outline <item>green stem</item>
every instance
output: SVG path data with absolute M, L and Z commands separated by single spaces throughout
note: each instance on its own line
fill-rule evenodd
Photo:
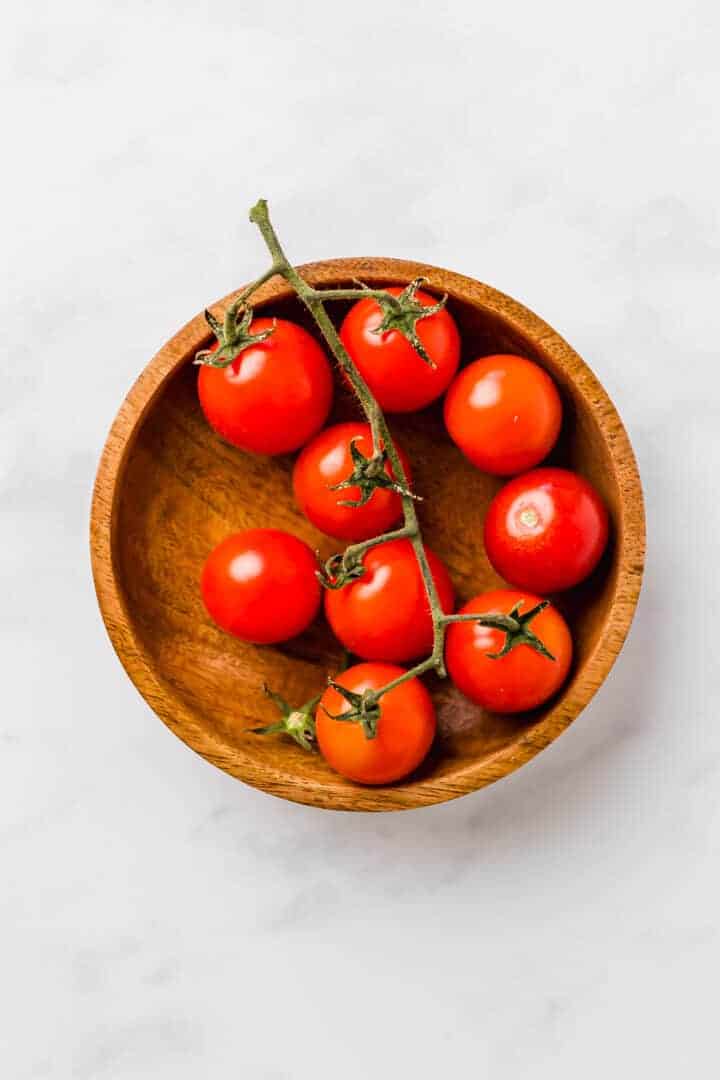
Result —
M 394 476 L 402 486 L 407 487 L 408 480 L 383 413 L 365 381 L 344 347 L 336 329 L 322 304 L 325 299 L 355 299 L 380 294 L 381 290 L 348 289 L 318 290 L 308 285 L 287 259 L 270 220 L 266 200 L 260 199 L 250 212 L 250 219 L 259 229 L 272 258 L 272 269 L 257 282 L 262 282 L 277 272 L 287 281 L 310 312 L 338 363 L 350 381 L 361 404 L 371 428 L 374 452 L 379 453 L 384 448 L 391 465 Z M 404 526 L 400 532 L 410 540 L 419 566 L 430 609 L 433 627 L 433 648 L 430 656 L 386 686 L 373 692 L 375 700 L 405 681 L 434 668 L 441 677 L 445 677 L 444 648 L 445 628 L 444 617 L 422 539 L 414 500 L 409 495 L 402 495 Z M 394 537 L 393 533 L 374 538 L 370 546 Z M 245 300 L 259 284 L 255 283 L 241 294 Z
M 491 614 L 483 615 L 476 613 L 468 613 L 466 614 L 454 614 L 442 616 L 442 622 L 447 625 L 453 623 L 469 621 L 473 621 L 487 627 L 496 628 L 510 633 L 517 632 L 520 627 L 520 623 L 512 617 L 500 614 Z
M 362 287 L 355 288 L 311 290 L 315 293 L 317 298 L 324 302 L 328 300 L 356 300 L 369 298 L 376 299 L 382 298 L 387 302 L 395 302 L 399 308 L 399 305 L 394 297 L 388 295 L 386 290 L 374 289 Z
M 358 563 L 366 551 L 380 544 L 411 537 L 412 533 L 408 526 L 404 525 L 403 527 L 381 535 L 373 537 L 351 545 L 347 547 L 343 555 L 343 564 L 346 569 L 350 568 Z
M 383 695 L 412 678 L 420 676 L 438 666 L 435 659 L 434 653 L 416 665 L 382 687 L 374 691 L 368 692 L 368 700 L 371 702 L 377 702 Z
M 236 299 L 232 303 L 230 310 L 235 313 L 244 302 L 260 287 L 267 281 L 279 272 L 277 267 L 274 264 L 254 281 L 243 289 Z

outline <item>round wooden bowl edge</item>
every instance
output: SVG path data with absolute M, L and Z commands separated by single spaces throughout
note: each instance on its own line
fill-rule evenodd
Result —
M 92 501 L 90 539 L 93 576 L 101 612 L 111 641 L 127 673 L 151 708 L 174 733 L 205 759 L 244 782 L 285 799 L 326 809 L 380 811 L 416 808 L 456 798 L 498 780 L 523 765 L 557 738 L 582 711 L 610 671 L 630 628 L 641 586 L 645 549 L 645 526 L 641 483 L 630 441 L 613 403 L 591 369 L 554 330 L 523 305 L 487 285 L 443 269 L 409 261 L 367 257 L 329 260 L 300 267 L 302 274 L 316 286 L 360 276 L 369 281 L 408 281 L 422 274 L 430 287 L 478 304 L 533 341 L 567 369 L 589 402 L 610 449 L 621 498 L 622 513 L 617 541 L 619 551 L 614 598 L 593 651 L 558 703 L 535 725 L 522 732 L 516 741 L 479 761 L 465 764 L 449 777 L 426 777 L 397 786 L 378 789 L 350 784 L 338 777 L 336 782 L 316 785 L 298 784 L 291 771 L 258 763 L 239 747 L 229 753 L 223 742 L 198 724 L 183 698 L 157 673 L 127 609 L 115 564 L 114 537 L 118 492 L 134 435 L 165 382 L 208 335 L 202 312 L 191 320 L 161 348 L 132 386 L 110 430 L 99 464 Z M 260 304 L 289 295 L 289 286 L 275 278 L 260 289 L 255 299 Z M 222 308 L 238 294 L 234 292 L 212 307 Z

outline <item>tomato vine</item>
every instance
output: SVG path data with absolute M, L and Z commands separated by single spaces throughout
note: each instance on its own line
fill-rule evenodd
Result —
M 423 542 L 413 494 L 383 412 L 344 345 L 324 306 L 328 301 L 376 299 L 384 315 L 378 331 L 398 330 L 417 351 L 420 362 L 434 366 L 419 340 L 416 329 L 418 321 L 441 310 L 446 305 L 447 295 L 430 307 L 418 303 L 416 293 L 423 279 L 413 281 L 398 295 L 357 282 L 357 287 L 318 289 L 308 284 L 287 259 L 270 219 L 267 201 L 261 198 L 250 211 L 250 221 L 258 227 L 272 259 L 271 266 L 239 294 L 227 310 L 223 323 L 206 312 L 208 323 L 221 344 L 215 355 L 205 350 L 197 356 L 198 363 L 229 364 L 253 339 L 249 329 L 253 313 L 248 302 L 256 290 L 275 275 L 285 279 L 310 313 L 333 356 L 351 384 L 372 430 L 372 456 L 361 461 L 353 457 L 356 470 L 362 477 L 361 491 L 366 499 L 372 492 L 373 484 L 387 486 L 386 461 L 390 463 L 394 479 L 393 486 L 402 500 L 403 527 L 347 547 L 343 553 L 331 557 L 318 574 L 325 587 L 337 588 L 362 574 L 362 555 L 374 545 L 401 538 L 409 539 L 419 566 L 432 619 L 433 639 L 431 654 L 382 687 L 356 694 L 331 681 L 350 706 L 341 719 L 361 723 L 368 738 L 374 737 L 381 696 L 405 682 L 433 670 L 441 677 L 447 676 L 444 654 L 446 629 L 452 622 L 473 621 L 499 627 L 499 616 L 447 615 L 442 610 Z M 287 730 L 303 747 L 309 744 L 309 705 L 295 711 L 273 694 L 283 719 L 263 731 Z M 526 624 L 538 611 L 519 619 L 515 611 L 504 617 L 502 628 L 508 633 L 508 646 L 534 638 Z

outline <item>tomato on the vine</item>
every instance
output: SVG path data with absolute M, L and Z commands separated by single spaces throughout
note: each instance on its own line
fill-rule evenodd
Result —
M 544 594 L 567 589 L 577 584 L 590 574 L 600 559 L 608 541 L 608 514 L 603 502 L 593 486 L 584 478 L 569 470 L 545 467 L 531 471 L 510 481 L 500 490 L 491 503 L 485 520 L 484 537 L 487 554 L 495 570 L 512 585 Z
M 460 335 L 454 319 L 445 308 L 417 321 L 415 328 L 418 337 L 427 354 L 435 364 L 434 369 L 422 358 L 403 334 L 397 329 L 376 333 L 384 317 L 381 308 L 376 299 L 368 298 L 356 302 L 344 319 L 340 332 L 341 341 L 382 409 L 391 412 L 409 412 L 422 409 L 444 392 L 455 374 L 460 359 Z M 422 291 L 416 291 L 414 299 L 425 307 L 430 307 L 437 303 L 436 298 Z M 398 297 L 404 290 L 399 287 L 389 287 L 386 292 Z
M 539 597 L 527 592 L 499 589 L 476 596 L 461 608 L 459 614 L 515 617 L 518 629 L 513 645 L 513 634 L 496 626 L 484 626 L 472 621 L 451 623 L 447 630 L 445 659 L 450 677 L 463 694 L 490 711 L 501 713 L 515 713 L 535 708 L 551 697 L 566 680 L 572 657 L 572 639 L 567 624 L 555 607 L 548 605 L 532 616 L 533 609 L 542 603 Z M 523 624 L 523 615 L 532 617 Z
M 204 604 L 210 616 L 222 629 L 243 640 L 259 644 L 275 643 L 286 640 L 302 632 L 315 619 L 320 603 L 320 586 L 316 576 L 316 559 L 308 545 L 295 536 L 277 529 L 251 529 L 230 535 L 217 545 L 206 560 L 201 577 L 201 591 Z
M 332 685 L 326 689 L 316 710 L 316 736 L 321 753 L 333 769 L 350 780 L 369 785 L 390 783 L 406 776 L 420 764 L 430 748 L 436 731 L 435 711 L 428 691 L 417 678 L 412 678 L 381 696 L 375 736 L 369 739 L 360 723 L 332 718 L 352 710 L 350 703 Z M 392 664 L 374 662 L 355 665 L 338 675 L 334 681 L 356 694 L 381 688 L 403 674 L 405 670 Z
M 258 334 L 273 330 L 265 340 L 248 345 L 228 366 L 217 368 L 205 363 L 199 367 L 198 390 L 201 407 L 210 425 L 227 441 L 243 450 L 265 454 L 279 454 L 296 450 L 320 429 L 328 414 L 332 399 L 332 374 L 326 355 L 316 340 L 303 328 L 286 320 L 255 317 L 249 327 L 249 333 Z M 218 348 L 216 341 L 209 352 Z
M 369 660 L 405 661 L 429 653 L 433 645 L 433 624 L 423 579 L 411 542 L 406 539 L 382 542 L 369 549 L 362 557 L 363 575 L 339 588 L 326 590 L 324 602 L 326 616 L 334 633 L 349 652 Z M 452 611 L 454 595 L 451 579 L 443 562 L 426 546 L 427 558 L 442 609 L 446 614 Z
M 357 422 L 335 424 L 322 431 L 304 447 L 295 464 L 293 472 L 293 485 L 295 498 L 301 510 L 316 527 L 328 535 L 341 539 L 359 541 L 381 534 L 391 528 L 403 514 L 400 494 L 388 488 L 376 487 L 366 504 L 346 507 L 343 502 L 357 502 L 361 495 L 360 487 L 355 486 L 332 490 L 353 474 L 352 443 L 365 458 L 371 458 L 373 451 L 373 441 L 369 424 Z M 410 482 L 410 465 L 406 453 L 396 446 L 407 478 Z M 386 461 L 385 474 L 393 479 L 392 467 Z
M 562 409 L 560 397 L 551 377 L 537 364 L 523 357 L 509 354 L 500 354 L 480 358 L 471 363 L 458 374 L 449 388 L 444 405 L 445 424 L 452 439 L 474 465 L 486 472 L 497 475 L 509 475 L 527 470 L 538 464 L 550 451 L 560 432 Z

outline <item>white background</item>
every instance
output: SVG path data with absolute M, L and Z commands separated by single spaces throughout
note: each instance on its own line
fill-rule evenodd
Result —
M 718 30 L 715 3 L 342 3 L 29 2 L 7 5 L 2 29 L 3 185 L 1 425 L 0 788 L 0 1073 L 8 1080 L 224 1080 L 364 1080 L 369 1077 L 489 1076 L 495 1079 L 716 1076 L 720 735 L 719 448 Z M 497 786 L 443 806 L 391 816 L 333 814 L 285 803 L 243 786 L 194 756 L 156 720 L 122 672 L 103 631 L 90 580 L 87 535 L 91 486 L 104 435 L 130 383 L 162 342 L 201 307 L 258 273 L 267 257 L 245 213 L 259 195 L 268 196 L 286 250 L 297 262 L 338 255 L 384 254 L 430 261 L 482 279 L 523 300 L 565 335 L 597 372 L 622 413 L 637 451 L 648 503 L 649 562 L 637 623 L 610 680 L 574 727 L 536 761 Z

